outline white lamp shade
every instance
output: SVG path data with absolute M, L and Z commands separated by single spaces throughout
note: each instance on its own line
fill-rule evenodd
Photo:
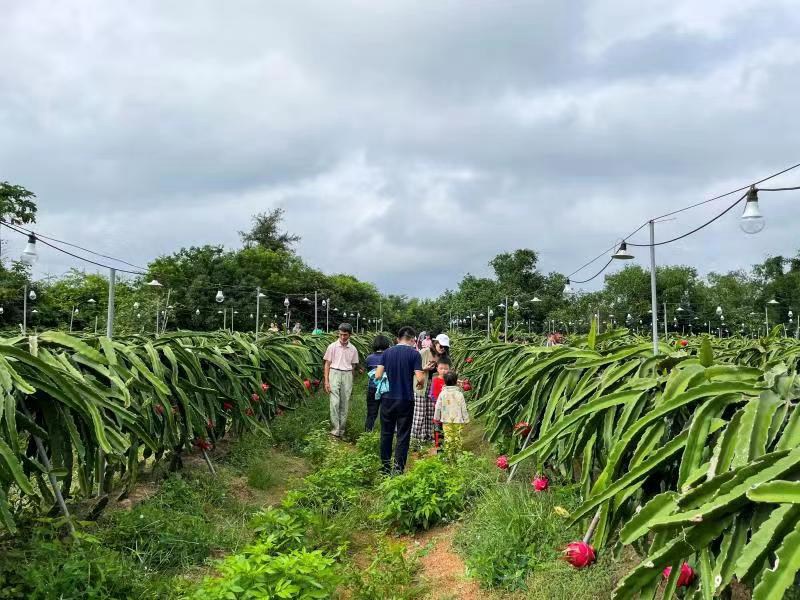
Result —
M 36 247 L 36 239 L 34 235 L 28 235 L 28 241 L 25 247 L 22 252 L 20 261 L 27 265 L 33 265 L 37 261 L 38 257 L 38 253 Z
M 757 194 L 754 188 L 750 188 L 744 210 L 740 218 L 740 227 L 742 231 L 748 234 L 756 234 L 763 230 L 765 226 L 765 220 L 759 209 Z
M 153 287 L 163 287 L 162 284 L 155 279 L 154 279 L 149 282 L 146 285 Z
M 96 300 L 92 298 L 90 298 L 87 302 L 90 304 L 95 304 L 96 302 Z

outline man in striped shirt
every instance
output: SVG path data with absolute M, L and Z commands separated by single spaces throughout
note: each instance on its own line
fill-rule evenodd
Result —
M 349 407 L 350 396 L 352 392 L 354 371 L 359 367 L 359 357 L 357 349 L 349 341 L 352 334 L 352 325 L 343 322 L 338 329 L 339 339 L 328 346 L 324 356 L 324 381 L 325 391 L 330 394 L 330 416 L 332 427 L 330 434 L 340 439 L 344 434 Z

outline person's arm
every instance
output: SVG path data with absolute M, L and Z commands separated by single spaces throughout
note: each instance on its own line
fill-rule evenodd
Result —
M 364 373 L 364 369 L 360 367 L 359 355 L 357 349 L 355 352 L 354 360 L 352 364 L 352 366 L 354 374 L 355 374 L 356 370 L 363 374 Z
M 433 419 L 434 422 L 439 423 L 441 422 L 441 416 L 442 404 L 440 399 L 436 399 L 435 407 Z
M 330 366 L 331 364 L 329 360 L 325 360 L 324 365 L 324 386 L 326 393 L 331 393 L 330 376 Z
M 416 387 L 421 390 L 424 386 L 425 378 L 426 377 L 424 372 L 422 369 L 422 356 L 418 353 L 414 360 L 414 371 L 416 379 Z
M 382 378 L 384 374 L 384 368 L 383 364 L 379 364 L 376 368 L 375 375 L 375 379 L 376 381 Z

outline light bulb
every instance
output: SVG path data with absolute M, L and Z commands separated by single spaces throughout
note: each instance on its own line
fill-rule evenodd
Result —
M 200 314 L 200 310 L 198 309 L 196 309 L 195 313 L 198 317 Z
M 765 226 L 765 220 L 760 211 L 758 203 L 757 190 L 752 185 L 748 192 L 744 210 L 740 218 L 740 228 L 747 234 L 756 234 L 763 230 Z
M 29 294 L 29 298 L 30 300 L 34 300 L 38 297 L 37 296 L 34 290 L 30 290 Z
M 36 248 L 36 238 L 34 234 L 29 234 L 27 243 L 21 255 L 21 262 L 27 265 L 31 266 L 36 262 L 38 258 L 38 254 Z
M 224 295 L 222 291 L 220 290 L 219 289 L 215 297 L 216 302 L 221 303 L 224 301 Z

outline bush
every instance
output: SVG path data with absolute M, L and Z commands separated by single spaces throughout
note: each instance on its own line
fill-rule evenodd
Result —
M 329 445 L 325 460 L 321 469 L 306 477 L 301 487 L 287 494 L 289 501 L 299 506 L 332 513 L 345 510 L 359 503 L 362 490 L 376 481 L 380 472 L 380 461 L 377 456 L 352 450 L 340 445 Z
M 541 565 L 555 561 L 561 549 L 569 542 L 581 538 L 581 533 L 567 528 L 569 517 L 563 510 L 569 511 L 580 502 L 575 488 L 561 488 L 551 487 L 549 492 L 535 493 L 526 484 L 500 484 L 487 491 L 478 502 L 475 510 L 458 533 L 456 539 L 456 545 L 464 556 L 468 569 L 484 586 L 511 589 L 524 588 L 526 579 L 531 571 Z
M 68 600 L 99 599 L 158 598 L 176 597 L 164 582 L 149 578 L 140 571 L 134 563 L 116 551 L 104 547 L 93 537 L 83 534 L 76 540 L 61 541 L 55 532 L 41 527 L 23 545 L 7 550 L 0 550 L 0 598 L 13 599 L 47 600 L 54 598 Z
M 334 560 L 320 551 L 309 551 L 303 548 L 284 553 L 278 552 L 275 540 L 272 536 L 268 536 L 257 543 L 245 549 L 243 553 L 227 557 L 217 565 L 220 576 L 205 579 L 196 591 L 193 598 L 205 600 L 236 600 L 248 598 L 282 598 L 319 599 L 331 597 L 339 580 L 334 569 Z
M 380 486 L 381 506 L 378 518 L 386 524 L 395 527 L 403 532 L 412 532 L 418 529 L 427 529 L 441 522 L 451 521 L 459 518 L 470 501 L 487 486 L 490 480 L 488 473 L 488 463 L 468 453 L 462 453 L 455 464 L 446 463 L 437 457 L 418 460 L 408 472 L 385 481 Z

